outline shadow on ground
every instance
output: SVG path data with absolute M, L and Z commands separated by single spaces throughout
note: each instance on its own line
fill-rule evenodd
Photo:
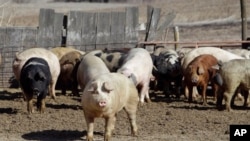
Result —
M 81 131 L 73 130 L 75 131 L 63 130 L 46 130 L 42 131 L 34 132 L 27 133 L 22 135 L 22 138 L 26 140 L 31 140 L 48 141 L 64 141 L 79 140 L 83 140 L 83 137 L 86 136 L 86 131 Z

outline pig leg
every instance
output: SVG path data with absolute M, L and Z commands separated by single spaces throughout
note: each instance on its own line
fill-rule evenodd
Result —
M 72 87 L 72 94 L 75 96 L 79 96 L 80 97 L 78 89 L 78 84 L 76 80 L 77 79 L 73 80 Z
M 146 102 L 149 102 L 147 103 L 151 102 L 149 95 L 149 83 L 144 83 L 141 88 L 140 95 L 140 102 L 142 106 L 144 102 L 144 99 L 146 99 Z
M 185 87 L 184 85 L 185 91 L 185 97 L 188 98 L 189 98 L 190 95 L 195 98 L 196 101 L 197 99 L 197 98 L 199 95 L 198 91 L 196 86 L 193 86 L 192 88 L 192 92 L 189 90 L 188 85 L 187 87 L 184 83 Z
M 247 90 L 243 90 L 242 95 L 243 93 L 244 99 L 244 105 L 242 106 L 247 107 L 248 105 L 248 99 L 249 91 Z
M 165 94 L 165 97 L 168 98 L 169 98 L 171 94 L 170 89 L 171 82 L 167 80 L 165 80 L 163 85 L 164 89 L 163 90 Z
M 114 130 L 116 119 L 116 115 L 112 115 L 106 118 L 105 119 L 105 132 L 104 141 L 110 141 L 111 139 L 113 129 Z
M 188 96 L 188 101 L 191 102 L 193 101 L 192 96 L 193 90 L 193 86 L 187 86 L 187 89 L 189 93 Z
M 231 103 L 232 97 L 234 93 L 235 92 L 230 92 L 226 91 L 225 93 L 224 91 L 224 96 L 226 108 L 226 109 L 229 113 L 231 110 Z
M 207 85 L 205 83 L 202 87 L 201 85 L 202 93 L 203 105 L 206 106 L 207 104 L 206 93 Z
M 94 127 L 94 118 L 86 115 L 86 113 L 84 113 L 85 117 L 85 119 L 87 126 L 87 134 L 86 141 L 93 141 L 93 137 Z
M 138 133 L 138 128 L 136 122 L 136 116 L 137 106 L 137 102 L 133 104 L 129 104 L 124 108 L 128 116 L 130 123 L 131 128 L 131 132 L 132 136 L 136 136 L 138 135 L 137 131 Z
M 41 102 L 41 106 L 40 113 L 44 113 L 45 111 L 45 99 L 42 99 Z
M 176 98 L 179 99 L 181 94 L 181 89 L 182 81 L 182 77 L 178 77 L 175 81 L 175 88 Z
M 33 113 L 33 99 L 32 101 L 33 97 L 32 95 L 26 95 L 27 105 L 27 110 L 29 114 Z
M 217 100 L 217 95 L 219 88 L 219 86 L 213 82 L 212 85 L 212 87 L 214 98 L 215 103 Z
M 186 98 L 188 99 L 189 97 L 189 91 L 187 86 L 186 85 L 184 86 L 185 90 L 185 95 L 184 93 L 185 97 Z
M 222 110 L 222 106 L 223 96 L 224 91 L 221 87 L 219 90 L 218 88 L 217 94 L 217 98 L 216 105 L 218 110 Z
M 55 87 L 56 83 L 53 82 L 57 82 L 52 80 L 49 86 L 49 93 L 51 97 L 55 100 L 56 98 L 55 91 Z
M 196 100 L 197 100 L 199 96 L 199 92 L 198 91 L 197 86 L 194 86 L 193 88 L 193 92 L 191 93 L 195 99 Z

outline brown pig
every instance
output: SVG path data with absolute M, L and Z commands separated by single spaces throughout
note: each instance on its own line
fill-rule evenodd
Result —
M 66 94 L 66 90 L 67 88 L 71 88 L 73 96 L 74 95 L 79 96 L 78 87 L 77 89 L 78 85 L 76 75 L 78 67 L 80 63 L 82 57 L 82 53 L 81 53 L 78 51 L 71 51 L 62 56 L 60 60 L 59 59 L 61 71 L 57 82 L 60 87 L 62 90 L 62 94 Z
M 197 56 L 194 60 L 190 62 L 184 72 L 184 79 L 185 85 L 187 86 L 190 93 L 189 96 L 189 102 L 193 101 L 192 100 L 193 85 L 194 86 L 200 86 L 202 90 L 202 93 L 203 105 L 206 105 L 207 103 L 206 96 L 206 92 L 209 81 L 211 81 L 214 76 L 215 76 L 216 70 L 211 67 L 214 66 L 218 63 L 217 59 L 213 56 L 208 54 L 202 54 L 204 55 Z M 218 87 L 212 82 L 212 86 L 214 90 L 214 93 L 216 99 L 216 95 Z
M 82 54 L 83 54 L 85 53 L 72 47 L 53 47 L 55 48 L 51 48 L 50 51 L 55 54 L 58 58 L 60 60 L 62 56 L 63 56 L 67 53 L 73 51 L 77 51 L 81 53 Z

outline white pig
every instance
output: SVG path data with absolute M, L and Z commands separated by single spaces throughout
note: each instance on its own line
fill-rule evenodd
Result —
M 131 81 L 125 76 L 121 74 L 117 73 L 108 73 L 99 75 L 95 78 L 88 82 L 84 90 L 81 101 L 86 122 L 87 126 L 87 141 L 93 141 L 94 121 L 95 118 L 105 118 L 105 130 L 104 141 L 110 141 L 112 133 L 115 127 L 116 116 L 119 111 L 123 109 L 126 111 L 129 119 L 132 133 L 133 136 L 137 135 L 137 130 L 138 130 L 136 122 L 136 118 L 137 106 L 139 101 L 138 92 L 135 86 L 132 81 Z
M 124 60 L 122 66 L 116 71 L 118 72 L 122 74 L 123 74 L 131 79 L 137 87 L 139 91 L 140 95 L 140 103 L 143 104 L 144 102 L 144 98 L 146 98 L 146 102 L 150 102 L 149 93 L 149 88 L 150 78 L 152 77 L 153 63 L 152 59 L 149 52 L 146 50 L 142 48 L 132 48 L 128 53 Z
M 78 83 L 82 89 L 84 89 L 87 83 L 96 76 L 102 74 L 108 73 L 110 72 L 106 65 L 105 64 L 100 58 L 89 53 L 83 56 L 78 68 L 77 73 L 77 79 Z

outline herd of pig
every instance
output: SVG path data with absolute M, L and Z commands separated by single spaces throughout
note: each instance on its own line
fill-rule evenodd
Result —
M 94 119 L 100 117 L 105 118 L 105 131 L 104 140 L 110 140 L 116 119 L 116 113 L 122 109 L 126 111 L 130 122 L 132 135 L 137 135 L 136 114 L 138 105 L 142 106 L 145 102 L 150 102 L 149 91 L 153 91 L 160 90 L 164 92 L 166 97 L 180 98 L 181 94 L 185 92 L 185 97 L 191 102 L 198 97 L 200 92 L 202 99 L 203 105 L 207 104 L 206 96 L 208 85 L 212 87 L 214 98 L 219 109 L 222 109 L 223 98 L 225 101 L 225 107 L 229 111 L 236 95 L 240 95 L 244 96 L 244 107 L 248 104 L 248 97 L 250 86 L 250 54 L 249 50 L 239 49 L 226 50 L 214 47 L 188 48 L 182 48 L 178 50 L 173 50 L 160 46 L 155 48 L 155 52 L 149 53 L 145 48 L 137 48 L 113 50 L 108 49 L 85 52 L 69 47 L 56 47 L 51 49 L 37 48 L 31 48 L 17 53 L 13 62 L 13 72 L 20 85 L 24 98 L 27 102 L 27 107 L 28 113 L 33 113 L 33 96 L 37 97 L 36 105 L 39 112 L 44 113 L 45 109 L 45 98 L 48 93 L 54 100 L 56 98 L 55 89 L 57 85 L 61 90 L 62 94 L 66 94 L 66 90 L 70 89 L 73 95 L 80 96 L 79 90 L 81 90 L 81 101 L 87 126 L 87 140 L 93 140 L 94 123 Z

